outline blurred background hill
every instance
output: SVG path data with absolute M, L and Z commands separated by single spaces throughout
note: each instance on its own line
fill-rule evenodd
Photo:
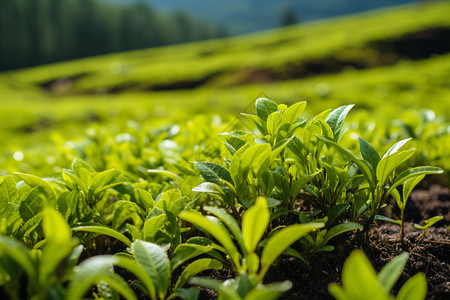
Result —
M 314 1 L 302 0 L 298 1 L 288 0 L 277 1 L 237 0 L 226 1 L 212 0 L 178 0 L 164 1 L 142 0 L 23 0 L 1 0 L 0 5 L 0 71 L 13 69 L 101 54 L 209 39 L 257 31 L 335 16 L 406 3 L 415 2 L 411 0 L 360 1 L 354 0 L 335 1 L 329 0 Z
M 226 26 L 227 30 L 232 34 L 238 34 L 269 29 L 285 24 L 285 21 L 291 20 L 302 21 L 309 21 L 347 14 L 349 14 L 396 5 L 408 3 L 417 2 L 417 0 L 383 0 L 375 1 L 343 0 L 339 1 L 331 0 L 322 0 L 318 1 L 304 0 L 230 0 L 226 1 L 216 0 L 172 0 L 168 1 L 150 0 L 138 0 L 138 2 L 147 3 L 157 9 L 162 9 L 168 12 L 177 11 L 185 11 L 195 17 L 209 22 L 217 26 Z M 103 0 L 108 2 L 125 3 L 130 3 L 130 0 Z

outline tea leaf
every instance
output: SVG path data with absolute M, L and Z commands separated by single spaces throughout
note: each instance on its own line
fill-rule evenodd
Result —
M 13 260 L 19 264 L 27 273 L 30 279 L 36 280 L 37 274 L 36 267 L 33 260 L 28 251 L 27 247 L 22 243 L 6 236 L 0 235 L 0 254 L 4 255 L 5 254 L 9 256 Z
M 18 195 L 15 181 L 14 181 L 13 177 L 8 175 L 9 176 L 6 176 L 0 177 L 0 201 L 4 202 L 3 201 L 11 203 L 15 203 L 18 199 Z
M 258 197 L 255 204 L 247 210 L 244 214 L 242 221 L 242 231 L 245 248 L 250 254 L 255 251 L 257 245 L 265 231 L 269 222 L 270 214 L 267 205 L 267 200 L 263 197 Z
M 346 223 L 342 223 L 333 227 L 329 230 L 328 231 L 324 237 L 323 243 L 325 244 L 331 239 L 336 236 L 345 232 L 363 228 L 364 227 L 360 224 L 352 222 L 348 222 Z
M 282 122 L 290 125 L 294 124 L 300 116 L 301 114 L 304 110 L 306 108 L 307 102 L 303 101 L 302 102 L 298 102 L 288 107 L 283 113 Z
M 408 280 L 402 287 L 398 293 L 396 300 L 422 300 L 426 298 L 427 288 L 427 282 L 425 277 L 422 273 L 418 273 Z
M 138 264 L 142 266 L 150 276 L 155 283 L 158 294 L 161 299 L 164 299 L 169 287 L 170 279 L 171 275 L 170 268 L 170 262 L 165 251 L 161 246 L 148 242 L 136 240 L 131 245 L 130 251 Z
M 409 254 L 405 252 L 395 257 L 388 263 L 382 268 L 378 274 L 378 281 L 381 285 L 385 293 L 390 293 L 391 290 L 401 274 L 406 263 L 409 257 Z
M 370 262 L 361 250 L 354 250 L 344 264 L 342 276 L 342 281 L 345 292 L 349 299 L 387 299 L 383 289 L 378 281 L 377 276 Z
M 360 151 L 363 157 L 371 166 L 374 171 L 375 171 L 380 160 L 380 156 L 376 150 L 371 144 L 359 137 L 360 149 Z
M 37 188 L 38 191 L 44 195 L 47 202 L 47 203 L 53 207 L 56 207 L 56 196 L 54 191 L 50 184 L 46 181 L 39 177 L 32 175 L 15 172 L 17 173 L 13 173 L 31 187 L 33 188 Z
M 221 180 L 224 180 L 233 183 L 231 176 L 228 170 L 217 164 L 210 162 L 195 162 L 195 165 L 204 179 L 209 182 L 216 183 L 216 184 L 221 183 Z
M 417 167 L 408 169 L 402 172 L 397 176 L 396 177 L 394 182 L 390 188 L 391 189 L 392 189 L 411 178 L 422 175 L 423 174 L 442 174 L 443 170 L 437 167 L 423 166 L 421 167 Z
M 90 225 L 88 226 L 79 226 L 71 228 L 72 231 L 80 231 L 93 232 L 98 234 L 102 234 L 110 236 L 122 242 L 128 246 L 130 246 L 131 242 L 126 236 L 122 234 L 117 231 L 105 226 L 95 225 L 97 226 Z
M 406 138 L 408 139 L 404 139 L 396 143 L 384 154 L 382 158 L 384 158 L 388 156 L 397 152 L 398 152 L 398 150 L 404 146 L 408 141 L 412 139 L 413 138 Z
M 87 259 L 76 268 L 68 288 L 67 295 L 67 300 L 77 300 L 82 299 L 84 295 L 91 285 L 96 284 L 102 280 L 107 282 L 113 289 L 117 291 L 129 300 L 135 300 L 137 299 L 132 289 L 128 285 L 126 281 L 118 275 L 113 273 L 113 265 L 116 260 L 113 256 L 97 256 Z
M 408 159 L 414 154 L 415 150 L 411 149 L 412 150 L 406 150 L 401 152 L 397 152 L 392 154 L 388 156 L 384 156 L 380 161 L 376 169 L 376 175 L 379 183 L 384 185 L 391 174 L 396 168 Z
M 410 194 L 414 188 L 425 176 L 426 175 L 419 175 L 419 176 L 411 178 L 406 181 L 403 186 L 403 202 L 406 203 L 408 198 Z
M 282 229 L 270 238 L 263 250 L 261 258 L 261 270 L 258 276 L 262 279 L 269 268 L 276 259 L 293 243 L 299 239 L 303 236 L 314 230 L 324 227 L 324 223 L 311 223 L 309 224 L 299 224 L 291 225 L 287 227 Z
M 250 291 L 245 298 L 245 300 L 258 300 L 262 299 L 267 300 L 273 300 L 277 299 L 285 292 L 292 288 L 292 283 L 289 281 L 283 281 L 285 282 L 280 282 L 272 283 L 265 285 L 261 285 Z
M 240 229 L 238 224 L 234 218 L 224 210 L 220 208 L 208 206 L 204 207 L 205 211 L 209 212 L 214 215 L 222 221 L 227 227 L 231 232 L 238 243 L 243 252 L 245 253 L 246 247 L 245 247 L 243 235 Z
M 194 261 L 186 267 L 178 278 L 178 279 L 173 289 L 175 290 L 182 287 L 191 277 L 205 270 L 213 269 L 215 270 L 219 270 L 223 267 L 222 263 L 214 259 L 205 258 Z
M 206 231 L 214 237 L 226 250 L 231 259 L 237 268 L 240 269 L 240 264 L 238 259 L 239 253 L 232 240 L 228 231 L 224 228 L 212 222 L 212 221 L 197 213 L 184 211 L 179 214 L 179 218 L 183 220 L 191 223 L 201 228 Z
M 278 105 L 274 102 L 268 99 L 264 98 L 260 98 L 258 99 L 257 99 L 255 104 L 257 116 L 262 120 L 266 123 L 269 116 L 269 115 L 278 110 Z
M 333 132 L 334 136 L 334 141 L 337 142 L 339 138 L 345 119 L 348 113 L 353 107 L 355 105 L 351 104 L 353 105 L 348 105 L 342 106 L 332 111 L 328 116 L 325 122 L 329 125 Z

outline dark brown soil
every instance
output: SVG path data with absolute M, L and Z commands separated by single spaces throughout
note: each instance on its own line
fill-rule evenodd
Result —
M 444 225 L 448 226 L 450 219 L 449 211 L 450 205 L 450 188 L 434 184 L 425 184 L 422 188 L 412 193 L 411 198 L 408 202 L 405 215 L 406 223 L 404 242 L 400 242 L 400 226 L 387 223 L 371 228 L 366 235 L 352 233 L 339 236 L 333 240 L 335 251 L 319 253 L 310 259 L 310 267 L 295 258 L 282 258 L 278 265 L 272 267 L 265 278 L 265 283 L 289 280 L 293 283 L 293 288 L 280 299 L 333 299 L 328 292 L 328 284 L 332 282 L 340 283 L 343 265 L 345 260 L 354 249 L 362 249 L 368 257 L 377 272 L 394 257 L 404 252 L 409 252 L 410 256 L 402 275 L 393 289 L 395 295 L 401 286 L 411 277 L 420 271 L 424 273 L 428 283 L 427 299 L 450 299 L 450 232 Z M 412 223 L 420 223 L 424 220 L 437 215 L 442 215 L 445 219 L 428 229 L 426 236 L 422 231 L 413 228 Z M 398 213 L 393 202 L 381 213 L 387 216 L 397 218 Z M 227 278 L 225 270 L 208 275 L 222 280 Z M 215 293 L 209 293 L 204 289 L 201 294 L 202 299 L 215 299 Z

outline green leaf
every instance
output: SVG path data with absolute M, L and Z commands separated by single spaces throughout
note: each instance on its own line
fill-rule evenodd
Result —
M 48 208 L 44 212 L 43 223 L 42 225 L 45 237 L 49 241 L 62 244 L 71 242 L 71 236 L 70 228 L 63 216 L 56 210 Z
M 409 254 L 405 252 L 395 257 L 388 263 L 382 268 L 378 274 L 378 280 L 385 293 L 389 294 L 402 272 L 405 265 L 409 257 Z
M 11 203 L 15 203 L 18 199 L 18 195 L 15 181 L 14 181 L 13 177 L 8 175 L 9 176 L 6 176 L 0 177 L 0 201 L 3 201 Z
M 264 144 L 259 144 L 252 146 L 245 151 L 242 156 L 241 163 L 244 170 L 248 168 L 258 175 L 264 171 L 268 168 L 270 162 L 271 148 L 270 144 L 266 143 L 262 143 Z
M 117 185 L 121 183 L 119 182 L 112 182 L 120 175 L 120 171 L 118 171 L 114 169 L 109 169 L 97 174 L 93 177 L 91 186 L 95 188 L 97 193 L 103 190 L 108 187 L 108 188 L 113 186 L 110 184 Z
M 346 223 L 342 223 L 337 225 L 333 227 L 329 230 L 328 231 L 324 237 L 323 243 L 325 244 L 331 239 L 336 236 L 345 232 L 363 228 L 364 227 L 360 224 L 352 222 L 348 222 Z
M 192 189 L 192 191 L 203 193 L 206 193 L 210 195 L 218 197 L 222 197 L 224 194 L 224 193 L 221 187 L 214 183 L 210 182 L 203 182 L 203 183 L 199 185 Z
M 443 170 L 437 167 L 423 166 L 419 167 L 417 167 L 408 169 L 402 172 L 395 178 L 394 182 L 390 188 L 390 190 L 395 188 L 404 182 L 411 178 L 422 175 L 427 174 L 442 174 Z
M 342 106 L 332 111 L 328 116 L 325 122 L 329 125 L 333 132 L 334 136 L 334 141 L 337 142 L 339 138 L 345 119 L 348 113 L 352 108 L 355 105 L 351 104 L 353 105 L 348 105 Z
M 387 295 L 385 294 L 383 289 L 378 281 L 375 271 L 369 261 L 361 250 L 354 250 L 344 264 L 342 276 L 342 281 L 345 292 L 349 299 L 387 299 Z
M 155 237 L 158 231 L 162 230 L 166 221 L 166 214 L 159 214 L 161 215 L 154 216 L 146 220 L 144 224 L 144 227 L 141 233 L 143 239 L 147 241 L 155 241 Z
M 23 194 L 20 199 L 19 209 L 20 215 L 25 222 L 31 219 L 35 216 L 43 211 L 47 204 L 43 201 L 37 188 L 33 188 Z
M 332 225 L 334 221 L 345 211 L 350 207 L 350 205 L 346 203 L 341 203 L 334 206 L 334 207 L 328 210 L 327 215 L 328 219 L 326 223 L 326 226 Z
M 425 225 L 421 226 L 421 225 L 415 223 L 414 226 L 416 228 L 421 230 L 425 230 L 430 227 L 434 225 L 436 223 L 443 219 L 443 216 L 436 216 L 424 221 Z
M 374 147 L 368 142 L 359 137 L 360 151 L 364 160 L 366 160 L 371 166 L 374 171 L 375 171 L 380 160 L 380 156 Z
M 55 207 L 56 207 L 56 196 L 54 191 L 50 184 L 46 181 L 39 177 L 32 175 L 15 172 L 17 173 L 13 173 L 31 187 L 33 188 L 37 188 L 38 191 L 44 195 L 45 199 L 50 206 Z
M 179 218 L 183 220 L 191 223 L 201 228 L 213 236 L 225 249 L 238 270 L 240 269 L 239 253 L 232 240 L 229 232 L 225 228 L 220 226 L 215 223 L 210 219 L 206 218 L 198 213 L 188 211 L 184 211 L 179 214 Z
M 166 176 L 170 178 L 175 181 L 178 185 L 179 184 L 184 181 L 183 180 L 180 176 L 170 171 L 165 170 L 153 169 L 148 169 L 147 172 L 150 173 L 158 174 Z
M 124 296 L 127 300 L 135 300 L 137 299 L 132 289 L 128 285 L 126 281 L 116 274 L 113 273 L 113 266 L 116 261 L 115 257 L 103 255 L 105 256 L 97 256 L 89 258 L 84 261 L 78 266 L 74 268 L 74 272 L 67 291 L 67 300 L 77 300 L 82 299 L 84 295 L 92 285 L 96 284 L 101 281 L 105 281 L 115 290 Z
M 236 186 L 243 183 L 248 173 L 248 170 L 244 170 L 244 165 L 243 156 L 246 151 L 250 148 L 250 145 L 246 144 L 236 151 L 232 158 L 230 166 L 230 171 L 232 179 Z
M 418 273 L 411 278 L 403 285 L 398 294 L 396 300 L 422 300 L 426 298 L 427 288 L 427 284 L 426 279 L 423 273 Z
M 294 124 L 300 116 L 301 114 L 304 110 L 306 108 L 307 102 L 303 101 L 302 102 L 298 102 L 288 107 L 283 113 L 282 122 L 290 125 Z
M 296 136 L 294 135 L 291 141 L 287 146 L 299 159 L 303 159 L 306 163 L 306 156 L 305 158 L 302 151 L 308 152 L 305 146 L 301 140 Z
M 210 162 L 195 162 L 195 164 L 197 168 L 202 176 L 206 181 L 218 184 L 223 180 L 233 183 L 231 176 L 228 170 L 227 170 L 223 167 L 217 164 Z
M 17 234 L 16 233 L 16 238 L 18 239 L 22 239 L 26 236 L 30 235 L 32 231 L 36 229 L 41 223 L 41 221 L 43 217 L 43 212 L 41 212 L 36 215 L 24 223 Z
M 267 122 L 269 115 L 278 110 L 278 105 L 274 102 L 268 99 L 264 98 L 259 98 L 258 100 L 257 98 L 255 105 L 256 109 L 256 113 L 259 118 L 265 122 Z
M 419 176 L 411 178 L 406 181 L 403 186 L 403 202 L 406 203 L 408 199 L 410 194 L 414 188 L 425 176 L 426 175 L 419 175 Z
M 227 227 L 231 232 L 234 237 L 235 238 L 244 254 L 246 253 L 246 249 L 244 241 L 243 235 L 239 226 L 235 219 L 228 213 L 223 209 L 216 207 L 207 206 L 203 209 L 208 212 L 209 212 L 221 220 Z
M 371 171 L 364 161 L 361 160 L 357 158 L 350 152 L 336 143 L 335 142 L 323 137 L 316 135 L 317 138 L 321 140 L 327 144 L 336 148 L 341 154 L 345 158 L 352 161 L 357 165 L 359 169 L 364 175 L 370 186 L 374 185 L 374 184 Z
M 267 121 L 267 128 L 269 135 L 276 136 L 278 132 L 278 130 L 282 124 L 281 122 L 282 118 L 282 115 L 280 111 L 275 111 L 268 116 Z
M 258 197 L 254 205 L 251 207 L 244 213 L 242 221 L 242 230 L 245 247 L 248 253 L 252 253 L 255 251 L 256 247 L 263 235 L 266 230 L 269 223 L 270 214 L 268 208 L 267 204 L 267 200 L 263 197 Z
M 222 263 L 215 259 L 203 258 L 204 259 L 199 259 L 193 262 L 186 267 L 178 278 L 178 279 L 174 287 L 175 290 L 182 287 L 191 277 L 205 270 L 211 270 L 209 269 L 219 270 L 223 267 Z
M 117 231 L 105 226 L 99 226 L 90 225 L 88 226 L 79 226 L 71 228 L 72 231 L 80 231 L 93 232 L 98 234 L 102 234 L 110 236 L 122 242 L 128 246 L 130 246 L 131 242 L 126 236 L 122 234 Z
M 414 154 L 415 150 L 411 149 L 412 150 L 406 150 L 401 152 L 397 152 L 392 154 L 388 156 L 384 156 L 380 161 L 377 167 L 376 171 L 376 175 L 379 182 L 383 185 L 385 184 L 388 178 L 395 169 L 404 162 L 408 159 Z
M 267 135 L 268 133 L 266 125 L 264 121 L 257 116 L 252 114 L 241 113 L 241 115 L 242 115 L 248 118 L 253 121 L 253 122 L 257 127 L 260 132 L 264 135 Z
M 302 237 L 312 231 L 323 227 L 325 225 L 322 223 L 311 223 L 307 224 L 299 224 L 291 225 L 281 230 L 271 237 L 264 248 L 262 253 L 261 260 L 261 270 L 259 274 L 259 279 L 262 280 L 269 268 L 272 264 L 289 246 Z
M 176 289 L 172 295 L 168 298 L 168 300 L 174 298 L 172 297 L 177 297 L 183 300 L 191 300 L 198 299 L 200 291 L 195 287 L 185 289 L 183 288 Z
M 224 260 L 221 256 L 216 250 L 223 252 L 226 250 L 222 247 L 214 243 L 210 240 L 204 237 L 193 237 L 186 241 L 186 243 L 181 244 L 176 247 L 173 253 L 171 261 L 171 268 L 172 272 L 179 266 L 191 259 L 202 254 L 207 254 L 219 260 Z
M 148 296 L 152 299 L 157 299 L 156 294 L 156 289 L 154 284 L 150 275 L 145 268 L 134 261 L 129 257 L 122 255 L 114 255 L 114 265 L 125 269 L 134 274 L 143 284 L 147 290 Z
M 193 277 L 189 282 L 192 284 L 202 286 L 209 289 L 219 292 L 222 286 L 222 282 L 216 279 L 207 278 L 197 277 Z
M 322 171 L 320 170 L 310 175 L 305 175 L 300 178 L 293 183 L 290 190 L 290 196 L 294 198 L 296 198 L 301 189 L 312 179 L 320 173 L 322 173 Z
M 95 172 L 95 170 L 93 167 L 83 160 L 79 158 L 76 158 L 72 163 L 72 170 L 79 175 L 80 169 L 85 169 L 90 172 Z
M 137 198 L 141 201 L 137 204 L 141 205 L 144 209 L 145 207 L 146 212 L 147 212 L 153 208 L 155 204 L 155 202 L 152 196 L 148 191 L 141 189 L 136 189 Z
M 287 291 L 292 287 L 292 283 L 289 281 L 283 281 L 285 282 L 280 282 L 272 283 L 265 285 L 259 285 L 254 289 L 250 291 L 244 299 L 247 300 L 258 300 L 262 299 L 267 300 L 273 300 L 278 299 L 281 295 Z
M 150 275 L 154 282 L 160 298 L 164 299 L 169 287 L 171 274 L 170 269 L 170 262 L 166 253 L 164 249 L 158 245 L 152 243 L 136 240 L 131 245 L 130 251 L 138 264 L 142 266 Z
M 292 137 L 283 140 L 279 142 L 275 145 L 272 148 L 271 158 L 271 162 L 273 162 L 278 155 L 284 150 L 286 146 L 290 143 L 294 136 L 290 136 Z
M 335 299 L 340 300 L 353 300 L 346 295 L 345 291 L 341 286 L 336 283 L 333 282 L 328 285 L 328 290 L 329 292 Z
M 412 139 L 413 138 L 406 138 L 408 139 L 404 139 L 396 143 L 384 154 L 382 158 L 384 158 L 388 156 L 397 152 L 398 152 L 398 150 L 404 146 L 408 141 Z
M 374 219 L 376 220 L 385 221 L 389 222 L 394 224 L 401 225 L 401 220 L 395 220 L 391 218 L 381 215 L 376 215 Z
M 37 277 L 37 273 L 35 264 L 32 258 L 29 253 L 29 250 L 21 243 L 13 239 L 6 236 L 0 235 L 0 254 L 5 254 L 9 256 L 13 260 L 19 264 L 26 272 L 31 280 L 36 281 Z

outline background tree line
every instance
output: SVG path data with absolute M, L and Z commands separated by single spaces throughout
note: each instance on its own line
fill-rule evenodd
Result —
M 225 30 L 200 22 L 181 12 L 163 14 L 156 11 L 143 2 L 139 2 L 128 5 L 106 3 L 95 0 L 0 0 L 0 71 L 88 56 L 120 51 L 164 45 L 225 36 Z

